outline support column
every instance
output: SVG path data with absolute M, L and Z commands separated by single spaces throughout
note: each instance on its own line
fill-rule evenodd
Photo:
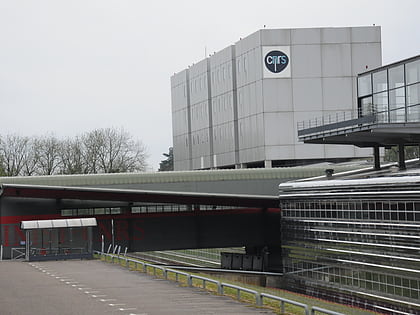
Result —
M 264 163 L 264 167 L 267 168 L 272 168 L 272 161 L 270 160 L 265 160 Z
M 374 169 L 376 170 L 380 170 L 380 151 L 379 146 L 375 146 L 373 149 L 374 157 Z
M 404 144 L 399 144 L 398 146 L 399 164 L 399 169 L 401 170 L 405 170 L 406 168 L 405 159 L 405 155 Z
M 28 261 L 30 260 L 30 249 L 31 243 L 30 234 L 30 230 L 26 230 L 25 248 L 25 260 Z

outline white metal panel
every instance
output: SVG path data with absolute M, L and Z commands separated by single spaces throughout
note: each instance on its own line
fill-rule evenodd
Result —
M 82 227 L 95 226 L 97 225 L 96 218 L 78 218 L 74 219 L 67 219 L 47 220 L 43 220 L 21 221 L 21 229 L 25 230 L 34 229 L 44 229 L 55 228 L 78 227 Z
M 321 42 L 324 43 L 328 44 L 337 43 L 350 43 L 351 41 L 351 28 L 322 28 L 321 31 Z
M 97 225 L 96 218 L 82 218 L 80 219 L 82 226 L 86 227 L 89 226 L 95 226 Z
M 22 221 L 21 224 L 21 229 L 25 230 L 30 229 L 37 229 L 38 227 L 38 221 Z
M 351 67 L 352 63 L 351 56 L 351 43 L 347 43 L 343 44 L 325 44 L 321 46 L 322 62 L 322 77 L 344 77 L 352 75 L 352 71 Z
M 67 220 L 65 219 L 58 219 L 56 220 L 52 220 L 52 225 L 54 228 L 58 228 L 67 227 Z
M 52 220 L 39 220 L 38 223 L 38 228 L 41 229 L 51 228 L 53 227 L 52 222 Z

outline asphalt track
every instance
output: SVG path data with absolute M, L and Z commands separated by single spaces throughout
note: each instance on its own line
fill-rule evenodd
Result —
M 45 315 L 52 314 L 56 315 L 91 314 L 149 315 L 172 314 L 178 315 L 237 314 L 275 314 L 270 311 L 253 307 L 224 296 L 217 296 L 196 288 L 182 287 L 174 282 L 157 279 L 149 275 L 129 270 L 122 267 L 95 260 L 75 260 L 71 261 L 26 262 L 14 261 L 0 261 L 0 314 L 25 315 Z

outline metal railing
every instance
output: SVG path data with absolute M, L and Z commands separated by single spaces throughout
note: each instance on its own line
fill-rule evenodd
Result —
M 336 113 L 314 118 L 309 120 L 303 121 L 297 123 L 297 130 L 299 131 L 301 130 L 333 124 L 345 121 L 350 120 L 356 119 L 360 117 L 358 111 L 347 111 L 343 112 L 338 112 Z
M 17 248 L 11 248 L 11 258 L 12 260 L 23 259 L 25 258 L 25 247 L 19 247 Z
M 420 122 L 420 104 L 414 104 L 416 105 L 404 106 L 397 106 L 394 108 L 388 108 L 384 109 L 377 106 L 373 105 L 367 110 L 346 111 L 338 112 L 324 116 L 318 117 L 308 120 L 297 122 L 297 128 L 298 132 L 302 132 L 304 130 L 312 129 L 316 132 L 318 127 L 324 127 L 329 126 L 333 129 L 337 128 L 346 127 L 353 122 L 358 125 L 363 124 L 367 124 L 378 123 L 382 124 L 395 123 Z M 348 121 L 348 124 L 344 123 Z M 369 117 L 372 119 L 367 119 Z
M 228 288 L 236 290 L 236 299 L 241 301 L 241 293 L 244 292 L 253 295 L 255 299 L 255 305 L 261 307 L 264 305 L 263 299 L 269 299 L 280 302 L 280 308 L 282 313 L 284 313 L 286 304 L 294 305 L 303 309 L 305 315 L 313 315 L 317 312 L 334 315 L 343 315 L 345 314 L 314 306 L 310 306 L 306 304 L 284 298 L 260 292 L 250 289 L 235 285 L 204 277 L 169 268 L 148 263 L 135 259 L 126 257 L 126 249 L 124 255 L 120 255 L 120 250 L 114 250 L 115 254 L 105 253 L 94 251 L 95 255 L 103 256 L 105 260 L 110 259 L 112 263 L 124 261 L 126 266 L 130 268 L 130 262 L 135 270 L 142 270 L 142 272 L 147 273 L 149 269 L 154 276 L 158 276 L 158 271 L 161 272 L 163 279 L 169 280 L 169 274 L 173 274 L 176 282 L 180 282 L 180 276 L 183 276 L 186 280 L 188 286 L 193 288 L 193 280 L 200 280 L 203 289 L 209 290 L 208 283 L 210 283 L 216 286 L 218 294 L 223 295 L 227 294 L 225 289 Z

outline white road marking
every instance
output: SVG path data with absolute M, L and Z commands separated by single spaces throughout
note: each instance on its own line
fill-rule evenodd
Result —
M 122 306 L 127 305 L 123 303 L 119 303 L 117 304 L 107 304 L 110 306 Z
M 116 301 L 116 299 L 100 299 L 101 302 L 105 302 Z

